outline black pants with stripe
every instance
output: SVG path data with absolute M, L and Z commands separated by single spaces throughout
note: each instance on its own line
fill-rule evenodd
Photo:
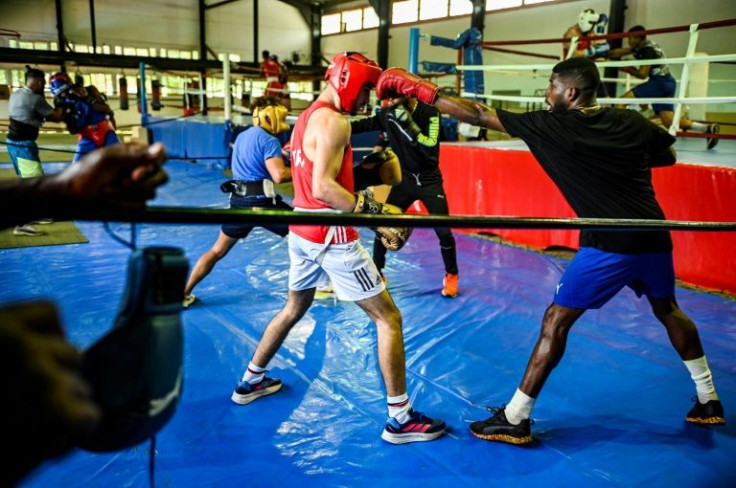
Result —
M 431 215 L 449 215 L 449 209 L 442 181 L 428 184 L 420 184 L 410 175 L 404 175 L 401 183 L 391 188 L 390 192 L 387 198 L 387 203 L 397 206 L 404 212 L 417 200 L 421 201 Z M 455 240 L 450 228 L 435 228 L 434 230 L 439 240 L 440 248 L 446 273 L 458 274 Z M 373 254 L 373 259 L 380 272 L 385 265 L 386 249 L 377 237 L 374 241 Z

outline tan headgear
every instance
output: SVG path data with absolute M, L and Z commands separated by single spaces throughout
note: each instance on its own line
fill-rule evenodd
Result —
M 290 127 L 285 121 L 288 111 L 286 107 L 281 105 L 269 105 L 264 107 L 257 107 L 253 109 L 252 120 L 253 118 L 253 125 L 260 127 L 267 131 L 273 135 L 290 130 Z

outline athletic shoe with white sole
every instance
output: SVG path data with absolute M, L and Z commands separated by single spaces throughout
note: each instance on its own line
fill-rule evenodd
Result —
M 237 386 L 231 397 L 232 401 L 240 405 L 245 405 L 261 397 L 275 393 L 281 389 L 282 385 L 281 380 L 274 378 L 264 377 L 259 383 L 253 384 L 244 381 L 240 381 Z
M 13 231 L 13 234 L 17 236 L 41 236 L 46 234 L 45 232 L 37 230 L 36 228 L 29 224 L 23 224 L 25 225 L 16 226 Z
M 394 444 L 400 444 L 433 440 L 443 435 L 446 428 L 445 422 L 439 419 L 433 419 L 413 409 L 409 411 L 410 417 L 406 423 L 400 424 L 394 417 L 389 417 L 381 437 L 385 441 Z

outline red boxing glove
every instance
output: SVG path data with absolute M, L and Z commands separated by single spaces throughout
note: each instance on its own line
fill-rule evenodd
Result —
M 437 99 L 440 88 L 435 84 L 423 79 L 400 68 L 389 68 L 382 73 L 379 78 L 376 87 L 376 93 L 379 99 L 400 97 L 415 98 L 422 102 L 429 104 L 433 104 Z

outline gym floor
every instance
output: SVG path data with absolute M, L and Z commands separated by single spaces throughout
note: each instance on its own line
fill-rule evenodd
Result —
M 517 386 L 559 276 L 570 262 L 566 259 L 503 244 L 478 236 L 457 234 L 461 294 L 454 301 L 440 296 L 443 267 L 434 232 L 418 228 L 403 251 L 389 255 L 386 272 L 389 289 L 403 314 L 409 391 L 416 408 L 447 421 L 449 434 L 435 442 L 389 446 L 379 438 L 385 418 L 385 397 L 377 364 L 375 328 L 354 304 L 320 299 L 294 329 L 269 369 L 286 383 L 283 391 L 246 406 L 235 405 L 229 397 L 266 325 L 285 300 L 288 269 L 287 242 L 259 228 L 235 247 L 195 291 L 201 301 L 182 313 L 185 336 L 185 375 L 182 399 L 174 419 L 158 434 L 154 474 L 157 486 L 397 486 L 640 486 L 655 487 L 736 486 L 736 361 L 736 300 L 680 287 L 677 301 L 699 326 L 717 388 L 726 409 L 727 426 L 701 429 L 683 421 L 695 395 L 692 381 L 645 302 L 626 289 L 600 310 L 587 312 L 572 330 L 565 358 L 552 375 L 533 412 L 535 444 L 525 449 L 476 439 L 468 432 L 469 422 L 490 416 L 486 408 L 507 402 Z M 86 348 L 109 329 L 121 298 L 129 249 L 113 240 L 98 222 L 76 222 L 90 243 L 0 250 L 0 303 L 45 297 L 57 303 L 68 335 L 80 348 Z M 80 451 L 44 465 L 23 486 L 148 487 L 148 444 L 108 455 Z M 171 179 L 153 204 L 217 207 L 227 206 L 227 196 L 219 192 L 222 171 L 179 161 L 166 163 Z M 137 244 L 181 246 L 192 262 L 214 242 L 219 228 L 213 225 L 139 225 Z M 128 237 L 129 225 L 110 224 L 122 238 Z M 362 230 L 364 246 L 369 246 L 370 232 Z M 64 165 L 46 164 L 49 173 Z

